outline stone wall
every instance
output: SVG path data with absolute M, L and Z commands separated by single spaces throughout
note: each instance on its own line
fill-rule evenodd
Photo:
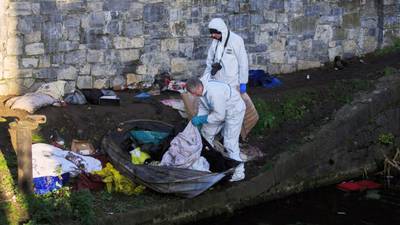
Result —
M 283 1 L 271 0 L 170 0 L 164 1 L 152 0 L 4 0 L 0 4 L 0 95 L 17 94 L 34 90 L 42 83 L 57 80 L 66 80 L 71 88 L 76 86 L 80 88 L 104 88 L 115 87 L 143 80 L 152 80 L 155 74 L 168 71 L 177 78 L 202 74 L 209 43 L 207 24 L 211 18 L 222 17 L 231 29 L 239 34 L 244 38 L 251 68 L 261 68 L 273 73 L 285 73 L 320 66 L 337 55 L 348 57 L 364 54 L 391 43 L 394 37 L 400 37 L 400 0 L 287 0 Z

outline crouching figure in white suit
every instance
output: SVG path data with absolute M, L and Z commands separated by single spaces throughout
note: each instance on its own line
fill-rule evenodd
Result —
M 200 97 L 200 102 L 197 116 L 193 117 L 191 121 L 196 126 L 201 126 L 201 132 L 204 138 L 212 145 L 216 135 L 222 130 L 222 135 L 224 139 L 224 146 L 230 158 L 240 162 L 244 161 L 240 157 L 239 138 L 246 107 L 242 99 L 238 90 L 222 82 L 213 80 L 205 81 L 201 81 L 197 78 L 190 78 L 186 84 L 186 89 L 193 95 Z M 244 179 L 245 175 L 244 170 L 244 165 L 242 162 L 236 169 L 230 181 L 238 181 Z

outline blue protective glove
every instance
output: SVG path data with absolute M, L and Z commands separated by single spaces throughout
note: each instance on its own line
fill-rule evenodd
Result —
M 246 93 L 246 84 L 245 83 L 241 83 L 240 86 L 240 92 L 241 94 Z
M 197 126 L 201 126 L 203 124 L 207 123 L 207 121 L 208 115 L 203 115 L 201 116 L 197 116 L 193 117 L 191 121 L 193 125 Z

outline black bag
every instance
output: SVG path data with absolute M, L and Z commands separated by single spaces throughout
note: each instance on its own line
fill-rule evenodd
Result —
M 100 97 L 104 95 L 100 89 L 83 89 L 81 90 L 85 97 L 88 103 L 89 102 L 91 104 L 98 105 Z

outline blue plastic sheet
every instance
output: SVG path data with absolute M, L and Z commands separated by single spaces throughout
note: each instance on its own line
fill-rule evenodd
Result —
M 60 189 L 61 187 L 67 183 L 70 177 L 70 173 L 65 173 L 60 176 L 50 176 L 33 178 L 34 189 L 34 193 L 40 195 L 45 194 L 52 191 Z
M 169 134 L 165 132 L 147 131 L 141 131 L 133 130 L 135 131 L 130 131 L 130 135 L 137 141 L 140 143 L 138 144 L 160 144 L 160 142 L 166 138 Z
M 135 95 L 135 98 L 148 98 L 152 96 L 150 94 L 146 92 L 142 92 L 142 93 Z
M 281 81 L 276 77 L 267 73 L 263 70 L 249 70 L 249 86 L 262 86 L 266 88 L 270 88 L 277 87 L 281 85 L 282 85 L 282 81 Z

